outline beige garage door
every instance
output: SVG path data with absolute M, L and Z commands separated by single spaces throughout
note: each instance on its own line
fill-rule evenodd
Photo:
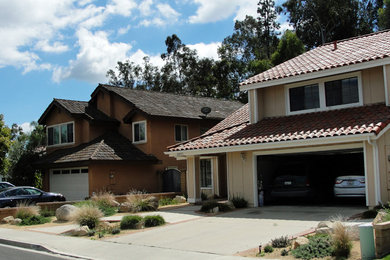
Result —
M 64 195 L 68 201 L 75 200 L 83 200 L 89 196 L 88 187 L 89 187 L 88 182 L 88 168 L 68 168 L 66 169 L 55 169 L 51 170 L 50 175 L 50 191 L 60 193 Z

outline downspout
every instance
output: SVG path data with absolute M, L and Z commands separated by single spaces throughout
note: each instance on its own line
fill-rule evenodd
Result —
M 380 187 L 380 176 L 379 169 L 378 146 L 376 140 L 372 140 L 370 136 L 368 136 L 367 141 L 372 147 L 373 149 L 373 158 L 374 174 L 375 194 L 375 201 L 376 205 L 377 205 L 381 204 Z M 366 184 L 367 186 L 367 181 Z

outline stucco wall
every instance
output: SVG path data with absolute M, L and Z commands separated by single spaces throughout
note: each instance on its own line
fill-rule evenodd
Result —
M 100 191 L 107 190 L 111 191 L 115 194 L 125 194 L 132 189 L 141 190 L 145 190 L 149 192 L 155 192 L 159 191 L 159 180 L 160 176 L 153 170 L 154 165 L 135 165 L 120 163 L 94 163 L 89 166 L 89 194 Z M 109 177 L 113 174 L 113 178 Z
M 377 140 L 378 151 L 379 163 L 380 183 L 381 193 L 381 199 L 382 203 L 386 203 L 386 202 L 390 201 L 390 164 L 389 160 L 390 152 L 390 132 L 386 132 L 382 137 Z

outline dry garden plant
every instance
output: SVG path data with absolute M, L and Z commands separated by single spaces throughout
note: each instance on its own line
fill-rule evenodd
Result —
M 38 206 L 32 205 L 26 202 L 22 202 L 17 204 L 17 208 L 15 216 L 20 219 L 22 221 L 18 224 L 21 225 L 34 225 L 43 224 L 49 222 L 50 222 L 50 218 L 46 217 L 40 215 L 40 209 Z
M 103 215 L 102 211 L 96 206 L 92 205 L 83 205 L 74 213 L 73 218 L 80 226 L 88 226 L 89 229 L 94 229 L 98 226 L 100 222 L 100 218 L 104 216 Z
M 131 212 L 152 211 L 156 211 L 158 208 L 159 204 L 157 198 L 150 196 L 146 195 L 144 192 L 138 191 L 131 191 L 126 197 L 126 203 L 128 206 Z

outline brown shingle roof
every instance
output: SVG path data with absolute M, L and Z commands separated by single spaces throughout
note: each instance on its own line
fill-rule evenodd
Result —
M 330 111 L 309 113 L 305 114 L 271 118 L 266 118 L 255 124 L 249 124 L 238 119 L 248 112 L 241 109 L 240 113 L 234 113 L 234 118 L 229 117 L 216 126 L 220 126 L 218 131 L 211 132 L 188 142 L 168 147 L 169 151 L 176 151 L 193 150 L 222 147 L 253 144 L 269 143 L 299 140 L 364 134 L 369 133 L 379 134 L 380 131 L 390 123 L 390 108 L 383 104 L 376 104 L 364 106 Z M 225 120 L 235 121 L 235 119 L 242 124 L 226 124 Z M 224 123 L 227 127 L 221 127 Z
M 390 31 L 383 31 L 375 33 L 361 36 L 337 42 L 337 49 L 334 49 L 334 43 L 329 43 L 311 50 L 272 68 L 264 72 L 254 76 L 241 83 L 241 85 L 246 85 L 274 80 L 278 79 L 291 77 L 304 74 L 336 68 L 385 58 L 390 56 Z
M 128 88 L 118 87 L 100 84 L 92 95 L 93 97 L 99 88 L 100 88 L 120 96 L 140 110 L 150 115 L 155 116 L 177 117 L 182 118 L 200 119 L 203 115 L 200 111 L 202 107 L 211 107 L 211 113 L 206 117 L 214 119 L 223 119 L 236 110 L 243 106 L 242 103 L 235 101 L 230 101 L 218 99 L 180 95 L 169 93 L 151 91 L 137 90 Z
M 109 132 L 87 143 L 71 148 L 57 150 L 40 159 L 36 164 L 41 165 L 48 165 L 74 162 L 97 161 L 147 161 L 152 163 L 158 161 L 158 159 L 152 155 L 147 155 L 137 148 L 126 138 L 116 132 Z
M 79 116 L 91 121 L 96 121 L 108 123 L 119 123 L 117 120 L 108 116 L 99 110 L 89 105 L 89 103 L 84 101 L 80 101 L 61 99 L 53 99 L 53 100 L 46 110 L 44 112 L 38 121 L 42 125 L 53 106 L 58 106 L 64 109 L 73 116 Z

